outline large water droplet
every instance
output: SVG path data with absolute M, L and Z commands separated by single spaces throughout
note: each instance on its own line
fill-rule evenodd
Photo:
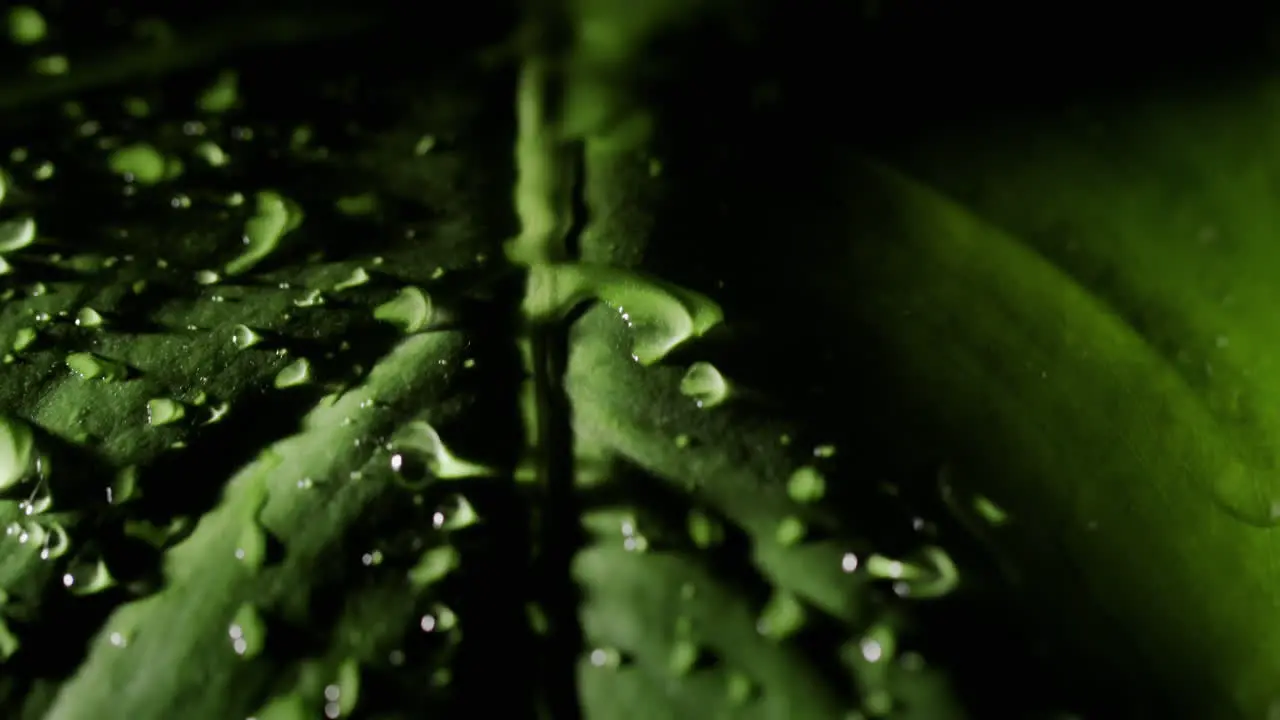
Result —
M 807 620 L 807 615 L 804 607 L 793 593 L 778 589 L 772 596 L 762 611 L 757 621 L 757 631 L 761 634 L 776 640 L 786 639 L 800 630 Z
M 33 45 L 45 39 L 47 32 L 47 23 L 39 11 L 29 6 L 19 5 L 11 7 L 8 14 L 8 31 L 11 41 L 18 45 Z
M 406 333 L 415 333 L 421 331 L 431 323 L 433 316 L 433 306 L 429 296 L 418 288 L 410 286 L 404 288 L 391 300 L 377 307 L 373 312 L 375 319 L 393 324 Z
M 334 292 L 338 292 L 363 285 L 370 281 L 370 277 L 364 268 L 356 267 L 347 278 L 335 284 L 332 288 Z
M 360 677 L 359 664 L 355 659 L 347 658 L 338 668 L 336 681 L 326 686 L 324 690 L 325 706 L 324 711 L 327 718 L 336 718 L 349 716 L 355 709 L 359 697 L 360 685 Z
M 815 468 L 808 466 L 803 466 L 794 471 L 790 477 L 787 485 L 788 493 L 795 501 L 803 503 L 811 503 L 820 500 L 825 493 L 826 485 L 825 477 Z
M 894 592 L 903 597 L 929 598 L 943 596 L 953 591 L 959 582 L 959 571 L 947 553 L 938 547 L 927 547 L 922 550 L 920 561 L 913 562 L 891 559 L 875 553 L 866 559 L 865 572 L 873 578 L 894 580 Z
M 401 453 L 413 453 L 421 458 L 432 475 L 440 479 L 451 479 L 492 475 L 494 471 L 490 468 L 463 460 L 452 454 L 444 444 L 435 428 L 425 421 L 412 421 L 395 434 L 391 446 Z M 392 455 L 392 468 L 397 469 L 395 455 Z
M 79 310 L 76 315 L 75 324 L 80 327 L 87 328 L 97 328 L 103 325 L 103 318 L 97 311 L 90 307 L 84 307 Z
M 311 378 L 311 369 L 310 362 L 305 358 L 300 358 L 280 370 L 275 377 L 274 386 L 279 389 L 283 389 L 302 385 L 308 383 Z
M 0 253 L 12 252 L 30 246 L 36 238 L 36 225 L 34 219 L 29 217 L 0 222 Z
M 257 193 L 256 213 L 245 222 L 243 240 L 246 247 L 242 254 L 225 266 L 225 272 L 229 275 L 236 275 L 248 271 L 272 253 L 286 234 L 296 229 L 303 222 L 304 214 L 297 204 L 274 191 L 267 190 Z
M 56 559 L 65 555 L 69 550 L 71 546 L 69 535 L 63 526 L 55 521 L 46 521 L 44 528 L 45 532 L 41 547 L 40 557 L 44 560 Z
M 73 594 L 80 595 L 94 594 L 115 585 L 115 581 L 104 563 L 100 558 L 95 560 L 81 560 L 72 564 L 62 578 L 63 585 Z
M 88 352 L 76 352 L 68 355 L 65 361 L 66 366 L 83 380 L 95 379 L 108 382 L 125 379 L 128 375 L 127 368 L 122 364 Z
M 408 572 L 408 578 L 412 586 L 418 589 L 423 589 L 444 577 L 459 566 L 460 558 L 456 550 L 448 545 L 429 550 L 422 555 L 420 561 Z
M 30 426 L 16 418 L 0 415 L 0 489 L 11 487 L 26 479 L 32 472 L 36 463 L 35 441 L 34 434 Z
M 132 179 L 139 184 L 152 185 L 166 178 L 169 169 L 164 155 L 149 144 L 140 143 L 119 148 L 114 151 L 108 159 L 108 165 L 112 172 Z
M 530 268 L 523 310 L 528 318 L 537 321 L 562 318 L 576 306 L 589 299 L 599 299 L 617 310 L 625 322 L 636 331 L 632 352 L 633 358 L 642 364 L 649 365 L 660 360 L 676 347 L 692 338 L 701 336 L 723 320 L 723 312 L 718 305 L 705 296 L 631 272 L 602 266 L 575 264 L 541 264 Z
M 234 552 L 235 557 L 251 570 L 259 570 L 265 562 L 267 551 L 267 537 L 265 529 L 258 523 L 256 519 L 250 518 L 243 524 Z
M 433 514 L 432 519 L 432 524 L 435 529 L 445 531 L 455 531 L 478 523 L 480 519 L 473 506 L 462 496 L 458 494 L 452 494 L 444 500 Z
M 238 655 L 250 660 L 260 654 L 265 645 L 266 631 L 265 623 L 257 609 L 251 603 L 244 603 L 238 609 L 228 626 L 228 635 L 233 651 Z
M 691 365 L 682 379 L 680 385 L 680 392 L 695 401 L 698 407 L 709 408 L 720 404 L 726 400 L 730 393 L 729 385 L 720 372 L 712 364 L 705 362 L 698 362 Z
M 175 422 L 185 417 L 185 408 L 180 402 L 167 398 L 155 398 L 148 401 L 147 406 L 148 423 L 152 426 L 161 426 Z
M 262 339 L 260 335 L 250 328 L 242 324 L 232 327 L 231 338 L 232 342 L 238 349 L 245 349 L 253 346 L 259 343 Z

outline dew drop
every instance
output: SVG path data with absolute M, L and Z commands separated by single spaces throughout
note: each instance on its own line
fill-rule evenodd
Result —
M 9 488 L 25 480 L 32 472 L 36 464 L 35 440 L 33 431 L 28 424 L 13 417 L 0 415 L 0 489 Z
M 197 100 L 197 107 L 206 113 L 215 114 L 223 113 L 233 108 L 237 101 L 238 85 L 238 73 L 228 70 L 220 73 L 213 84 L 203 92 Z
M 11 631 L 6 622 L 0 617 L 0 660 L 7 660 L 20 648 L 20 642 L 15 634 Z
M 256 194 L 256 213 L 246 221 L 243 234 L 244 252 L 225 266 L 225 272 L 229 275 L 236 275 L 248 271 L 274 252 L 285 235 L 300 226 L 305 215 L 297 204 L 274 191 L 264 190 Z
M 432 519 L 433 528 L 446 532 L 458 530 L 478 523 L 480 519 L 473 506 L 465 498 L 458 494 L 452 494 L 445 499 L 433 514 Z
M 12 350 L 16 352 L 21 352 L 31 345 L 37 339 L 37 332 L 35 328 L 29 327 L 24 327 L 19 329 L 15 332 L 12 344 Z
M 787 487 L 788 493 L 793 500 L 802 503 L 812 503 L 821 499 L 825 495 L 826 483 L 825 477 L 817 469 L 810 466 L 803 466 L 794 471 L 788 480 Z
M 147 402 L 148 421 L 151 426 L 156 427 L 176 422 L 185 416 L 185 408 L 180 402 L 167 398 L 154 398 Z
M 276 374 L 273 385 L 278 389 L 283 389 L 307 384 L 311 379 L 311 369 L 310 362 L 305 358 L 299 358 L 283 368 Z
M 370 281 L 370 277 L 366 271 L 360 267 L 356 267 L 348 277 L 333 286 L 333 291 L 338 292 L 366 284 Z
M 231 338 L 233 345 L 240 349 L 246 349 L 259 343 L 262 339 L 260 335 L 253 330 L 243 324 L 232 327 Z
M 635 333 L 631 357 L 643 365 L 650 365 L 667 356 L 674 348 L 695 337 L 700 337 L 723 320 L 723 312 L 718 305 L 705 296 L 628 271 L 584 264 L 554 264 L 538 263 L 530 267 L 523 309 L 525 316 L 535 321 L 562 318 L 584 301 L 597 299 L 614 308 Z M 528 264 L 530 259 L 521 255 L 528 251 L 517 242 L 508 246 L 508 255 L 515 263 Z
M 54 522 L 47 522 L 40 554 L 41 559 L 50 560 L 62 557 L 69 551 L 71 545 L 68 533 L 60 523 Z
M 443 578 L 459 566 L 460 557 L 454 548 L 447 546 L 430 549 L 422 555 L 419 561 L 408 573 L 409 582 L 416 589 L 423 589 Z
M 166 158 L 150 144 L 139 143 L 116 149 L 108 159 L 108 166 L 112 172 L 143 185 L 155 184 L 166 178 L 167 170 Z
M 0 222 L 0 253 L 8 253 L 28 247 L 36 240 L 36 224 L 33 218 L 29 217 L 22 218 Z
M 691 511 L 688 517 L 688 532 L 695 546 L 705 549 L 718 545 L 724 540 L 724 527 L 719 521 L 700 511 Z
M 324 692 L 326 703 L 326 714 L 330 717 L 345 717 L 350 715 L 355 709 L 359 697 L 360 685 L 360 674 L 358 661 L 348 657 L 338 668 L 336 682 L 325 687 Z
M 86 595 L 98 593 L 116 584 L 102 559 L 95 560 L 82 560 L 72 564 L 62 578 L 63 585 L 74 595 Z
M 947 595 L 955 589 L 959 582 L 959 571 L 948 554 L 940 548 L 930 546 L 921 551 L 922 558 L 917 562 L 907 562 L 892 559 L 876 554 L 869 556 L 865 562 L 866 573 L 873 578 L 894 580 L 894 592 L 902 597 L 931 598 Z
M 776 541 L 781 545 L 785 547 L 793 546 L 801 542 L 807 534 L 808 530 L 807 524 L 800 518 L 793 516 L 789 516 L 782 519 L 779 523 L 776 529 L 775 534 Z
M 729 674 L 726 691 L 727 697 L 730 703 L 736 705 L 742 705 L 752 700 L 758 693 L 758 689 L 755 683 L 747 676 L 740 672 L 734 671 Z
M 29 6 L 14 6 L 8 12 L 8 30 L 11 41 L 19 45 L 33 45 L 45 39 L 47 32 L 47 23 L 39 11 Z
M 194 275 L 193 278 L 197 284 L 206 286 L 218 283 L 221 279 L 220 275 L 216 271 L 205 269 L 197 271 Z
M 138 483 L 138 470 L 136 466 L 130 465 L 118 471 L 110 485 L 106 489 L 106 495 L 108 503 L 114 505 L 120 505 L 139 496 Z
M 689 674 L 696 666 L 702 654 L 700 648 L 693 641 L 682 639 L 673 642 L 666 667 L 671 674 L 678 677 Z
M 617 669 L 623 665 L 623 656 L 621 652 L 615 648 L 595 648 L 588 654 L 589 661 L 594 667 L 606 669 Z
M 244 603 L 239 607 L 228 626 L 228 635 L 232 649 L 238 655 L 246 659 L 251 659 L 260 654 L 265 645 L 266 628 L 265 623 L 257 609 L 250 603 Z
M 493 469 L 460 459 L 451 453 L 444 444 L 435 428 L 425 421 L 412 421 L 395 434 L 392 444 L 401 454 L 412 453 L 420 457 L 432 475 L 440 479 L 452 479 L 493 475 Z
M 757 630 L 760 634 L 775 640 L 783 640 L 793 635 L 803 627 L 807 619 L 805 608 L 792 593 L 777 589 L 763 608 L 757 622 Z
M 243 526 L 234 551 L 234 556 L 250 570 L 259 570 L 265 562 L 267 551 L 267 538 L 265 529 L 253 518 L 247 520 Z
M 433 306 L 429 296 L 416 287 L 409 286 L 404 288 L 392 299 L 374 309 L 373 314 L 375 319 L 395 325 L 404 333 L 416 333 L 427 327 L 433 318 Z
M 109 360 L 88 352 L 70 353 L 64 362 L 69 369 L 83 380 L 95 379 L 108 382 L 127 378 L 127 369 L 123 364 Z
M 713 407 L 722 403 L 726 400 L 730 393 L 729 385 L 720 372 L 712 364 L 705 362 L 697 362 L 690 366 L 680 382 L 680 392 L 686 396 L 692 398 L 698 407 L 705 408 Z
M 78 310 L 75 320 L 75 324 L 80 327 L 87 328 L 97 328 L 102 326 L 103 322 L 103 318 L 97 311 L 90 307 L 85 307 Z
M 316 289 L 312 289 L 307 291 L 304 295 L 294 300 L 293 304 L 298 307 L 309 307 L 324 305 L 324 297 L 320 290 Z

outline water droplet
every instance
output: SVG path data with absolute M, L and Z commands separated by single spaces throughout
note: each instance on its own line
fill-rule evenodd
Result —
M 478 523 L 480 519 L 474 508 L 465 498 L 458 494 L 451 494 L 441 504 L 433 514 L 432 519 L 433 528 L 443 531 L 455 531 Z
M 335 203 L 335 208 L 339 213 L 350 216 L 367 216 L 376 212 L 378 204 L 376 196 L 372 193 L 366 193 L 361 195 L 344 197 L 338 199 Z
M 333 287 L 333 291 L 338 292 L 366 284 L 370 281 L 370 277 L 366 271 L 361 267 L 356 267 L 347 278 L 337 283 Z
M 15 634 L 14 635 L 2 618 L 0 620 L 0 660 L 7 660 L 20 648 L 20 642 Z
M 95 594 L 116 584 L 102 559 L 96 560 L 82 560 L 72 564 L 62 578 L 63 585 L 73 594 L 80 595 Z
M 742 705 L 753 699 L 759 693 L 756 684 L 747 675 L 733 670 L 729 675 L 726 689 L 729 702 L 735 705 Z
M 150 144 L 141 143 L 122 147 L 114 151 L 108 159 L 108 166 L 112 172 L 143 185 L 153 185 L 165 179 L 167 172 L 166 158 Z
M 460 558 L 456 550 L 448 545 L 431 549 L 424 553 L 415 567 L 409 571 L 408 578 L 411 585 L 417 589 L 422 589 L 441 579 L 458 567 Z
M 718 545 L 724 539 L 724 527 L 719 521 L 700 511 L 691 511 L 688 517 L 688 532 L 695 545 L 700 548 L 705 549 Z
M 75 324 L 80 327 L 87 328 L 99 328 L 103 323 L 103 318 L 97 311 L 90 307 L 84 307 L 79 310 L 76 315 Z
M 65 361 L 66 366 L 74 373 L 84 380 L 96 379 L 107 382 L 125 379 L 128 374 L 127 369 L 123 364 L 103 358 L 92 353 L 83 352 L 69 354 Z
M 582 302 L 595 298 L 616 309 L 627 324 L 636 330 L 632 353 L 634 359 L 644 365 L 650 365 L 662 359 L 680 344 L 704 334 L 723 320 L 723 312 L 718 305 L 705 296 L 631 272 L 602 266 L 579 264 L 540 264 L 530 267 L 523 310 L 527 317 L 536 321 L 562 318 Z M 508 246 L 509 257 L 515 262 L 527 265 L 532 258 L 521 257 L 525 251 L 517 242 Z
M 591 651 L 589 655 L 589 662 L 595 667 L 609 669 L 617 669 L 622 666 L 624 659 L 622 653 L 615 648 L 596 648 Z
M 868 557 L 865 564 L 867 574 L 874 578 L 896 580 L 893 587 L 896 594 L 903 597 L 930 598 L 943 596 L 953 591 L 959 582 L 959 571 L 947 553 L 938 547 L 923 548 L 919 562 L 905 562 L 874 554 Z
M 182 419 L 185 415 L 185 408 L 180 402 L 166 398 L 155 398 L 148 401 L 147 405 L 148 423 L 154 427 L 169 424 Z
M 243 240 L 246 247 L 243 253 L 224 267 L 227 275 L 236 275 L 250 270 L 273 252 L 286 234 L 296 229 L 303 222 L 304 214 L 297 204 L 274 191 L 267 190 L 256 193 L 256 213 L 245 222 Z
M 220 73 L 213 84 L 202 93 L 197 100 L 197 107 L 204 112 L 212 114 L 219 114 L 231 109 L 236 104 L 238 88 L 238 73 L 228 70 Z
M 793 500 L 802 503 L 812 503 L 821 499 L 825 493 L 825 478 L 817 469 L 810 466 L 803 466 L 794 471 L 790 477 L 787 485 L 788 493 Z
M 31 216 L 7 221 L 0 222 L 0 253 L 6 253 L 16 251 L 28 247 L 36 240 L 36 225 L 34 220 Z
M 803 626 L 807 619 L 805 608 L 792 593 L 778 589 L 772 596 L 761 612 L 757 622 L 757 630 L 760 634 L 775 640 L 783 640 L 798 632 Z
M 43 40 L 47 33 L 47 23 L 39 11 L 29 6 L 14 6 L 8 12 L 8 28 L 9 36 L 12 42 L 19 45 L 33 45 Z
M 851 552 L 846 552 L 841 559 L 841 570 L 846 573 L 851 573 L 856 571 L 859 566 L 859 561 L 857 555 Z
M 264 649 L 266 633 L 265 623 L 258 611 L 251 603 L 244 603 L 238 609 L 228 626 L 228 635 L 233 651 L 238 655 L 246 659 L 253 659 Z
M 1009 518 L 1007 512 L 986 497 L 980 495 L 974 497 L 973 504 L 975 512 L 990 525 L 995 526 L 1003 525 L 1008 522 Z
M 629 516 L 625 516 L 620 523 L 620 528 L 623 539 L 623 546 L 626 551 L 640 553 L 646 552 L 649 548 L 649 541 L 639 530 L 635 519 Z
M 444 444 L 435 428 L 424 421 L 412 421 L 395 434 L 392 445 L 402 455 L 401 462 L 404 454 L 412 453 L 421 458 L 432 475 L 440 479 L 452 479 L 493 475 L 493 469 L 463 460 L 453 455 Z
M 415 333 L 421 331 L 430 324 L 433 316 L 433 307 L 428 295 L 416 287 L 409 286 L 404 288 L 391 300 L 377 307 L 373 312 L 375 319 L 395 325 L 406 333 Z
M 311 381 L 311 369 L 310 362 L 305 358 L 299 358 L 279 371 L 274 379 L 274 386 L 278 389 L 283 389 L 303 385 Z
M 311 289 L 298 298 L 294 299 L 293 304 L 298 307 L 310 307 L 324 305 L 324 297 L 320 290 L 316 289 Z
M 260 335 L 245 325 L 237 325 L 232 328 L 231 337 L 232 342 L 238 349 L 245 349 L 253 346 L 259 343 L 262 339 Z
M 681 676 L 689 674 L 697 665 L 702 653 L 698 645 L 687 639 L 674 641 L 668 659 L 667 668 L 672 675 Z
M 136 466 L 130 465 L 119 470 L 111 483 L 106 489 L 107 503 L 114 505 L 122 504 L 140 495 L 138 488 L 138 470 Z
M 694 400 L 698 407 L 709 408 L 720 404 L 726 400 L 730 393 L 729 385 L 720 372 L 711 363 L 697 362 L 690 366 L 680 382 L 680 392 Z
M 796 545 L 802 541 L 808 532 L 807 524 L 800 518 L 793 516 L 789 516 L 782 519 L 777 526 L 775 534 L 776 541 L 781 545 L 785 547 Z
M 30 426 L 16 418 L 0 415 L 0 489 L 9 488 L 25 480 L 32 472 L 36 465 L 35 438 Z
M 68 533 L 60 523 L 50 521 L 46 523 L 40 556 L 44 560 L 56 559 L 65 555 L 69 550 L 71 545 Z
M 267 551 L 267 536 L 265 530 L 254 518 L 250 518 L 244 523 L 234 551 L 235 557 L 251 570 L 259 570 L 265 562 Z
M 356 660 L 349 658 L 342 662 L 338 669 L 336 682 L 326 686 L 324 690 L 326 716 L 330 718 L 346 717 L 354 711 L 358 700 L 360 687 L 360 677 L 359 666 Z
M 436 136 L 428 134 L 421 137 L 416 143 L 414 149 L 414 154 L 420 156 L 424 155 L 431 151 L 437 144 Z
M 12 351 L 19 352 L 25 349 L 33 343 L 37 337 L 37 332 L 34 328 L 24 327 L 15 331 L 12 347 Z
M 194 275 L 195 282 L 201 285 L 212 285 L 217 283 L 222 279 L 216 271 L 205 269 L 197 271 Z

